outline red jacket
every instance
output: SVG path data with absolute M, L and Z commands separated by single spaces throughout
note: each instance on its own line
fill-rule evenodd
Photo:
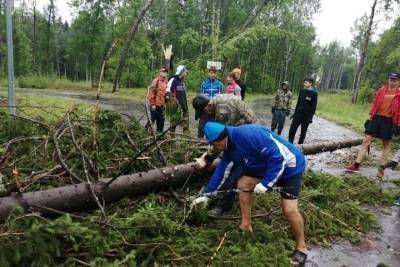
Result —
M 378 90 L 375 95 L 370 109 L 369 114 L 372 117 L 376 115 L 380 106 L 381 105 L 385 95 L 388 90 L 388 85 L 385 85 L 378 89 Z M 400 88 L 399 86 L 396 90 L 395 96 L 393 100 L 392 109 L 392 116 L 393 124 L 399 127 L 400 123 Z
M 150 104 L 150 106 L 155 106 L 160 107 L 164 105 L 165 98 L 165 93 L 167 85 L 167 81 L 166 79 L 162 77 L 157 77 L 159 78 L 154 79 L 151 84 L 148 90 L 148 93 L 147 98 Z

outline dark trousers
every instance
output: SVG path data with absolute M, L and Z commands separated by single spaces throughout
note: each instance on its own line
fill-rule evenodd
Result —
M 150 111 L 151 115 L 151 120 L 152 124 L 156 123 L 157 128 L 157 132 L 162 133 L 164 129 L 165 118 L 164 113 L 164 108 L 162 107 L 156 107 L 156 109 Z
M 309 125 L 309 117 L 302 114 L 294 114 L 293 119 L 290 126 L 289 133 L 289 139 L 288 137 L 289 142 L 293 143 L 298 127 L 301 125 L 301 133 L 299 139 L 298 144 L 303 144 L 305 139 L 307 130 Z
M 279 109 L 281 110 L 275 110 L 273 114 L 271 125 L 271 130 L 274 131 L 275 131 L 276 128 L 278 128 L 278 134 L 280 135 L 283 129 L 287 112 L 287 110 L 283 110 Z
M 243 171 L 241 167 L 231 162 L 233 165 L 226 180 L 219 190 L 228 190 L 235 189 L 237 186 L 238 181 L 242 175 Z M 232 209 L 235 198 L 237 193 L 235 192 L 230 192 L 226 193 L 223 193 L 221 199 L 217 202 L 217 207 L 221 208 L 224 211 L 228 211 Z

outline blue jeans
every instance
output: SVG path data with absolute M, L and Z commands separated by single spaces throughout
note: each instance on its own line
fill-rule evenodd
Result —
M 278 134 L 280 135 L 282 131 L 284 126 L 285 120 L 287 114 L 287 110 L 280 109 L 276 109 L 273 114 L 271 125 L 271 130 L 274 131 L 275 131 L 276 128 L 278 128 Z
M 226 180 L 219 190 L 229 190 L 237 188 L 237 185 L 238 181 L 243 174 L 243 171 L 241 167 L 235 164 L 234 164 L 230 171 L 228 178 Z M 221 198 L 218 202 L 216 206 L 216 207 L 221 209 L 225 212 L 231 210 L 237 193 L 235 192 L 229 192 L 227 193 L 223 193 Z

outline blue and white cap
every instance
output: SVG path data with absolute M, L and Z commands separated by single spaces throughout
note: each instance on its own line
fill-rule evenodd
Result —
M 176 70 L 175 76 L 176 75 L 180 75 L 185 72 L 187 71 L 187 70 L 186 66 L 182 65 L 179 65 Z

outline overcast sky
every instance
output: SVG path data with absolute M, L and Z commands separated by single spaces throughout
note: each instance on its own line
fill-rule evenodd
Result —
M 321 0 L 321 13 L 314 16 L 314 23 L 317 33 L 317 38 L 321 44 L 326 44 L 332 41 L 337 40 L 341 42 L 344 46 L 349 46 L 352 36 L 350 29 L 353 25 L 356 18 L 360 17 L 365 13 L 369 14 L 373 1 L 374 0 Z M 393 22 L 393 18 L 400 15 L 398 6 L 396 8 L 396 12 L 392 15 L 392 19 L 386 22 L 382 14 L 377 16 L 375 21 L 379 21 L 377 31 L 374 37 L 375 38 L 382 32 L 390 27 Z M 71 20 L 71 14 L 66 0 L 55 0 L 55 4 L 57 8 L 57 15 L 69 21 Z M 43 5 L 48 4 L 49 0 L 37 0 L 38 9 L 42 10 Z
M 352 35 L 350 29 L 354 24 L 355 19 L 360 17 L 367 13 L 369 17 L 373 1 L 374 0 L 321 0 L 321 12 L 314 16 L 314 24 L 316 28 L 317 36 L 321 44 L 326 44 L 332 41 L 337 40 L 341 42 L 344 46 L 349 46 L 352 38 Z M 396 5 L 394 14 L 391 15 L 392 18 L 387 22 L 383 14 L 378 14 L 374 20 L 377 21 L 377 30 L 374 36 L 374 39 L 385 30 L 389 29 L 393 22 L 393 18 L 399 15 L 399 10 Z

